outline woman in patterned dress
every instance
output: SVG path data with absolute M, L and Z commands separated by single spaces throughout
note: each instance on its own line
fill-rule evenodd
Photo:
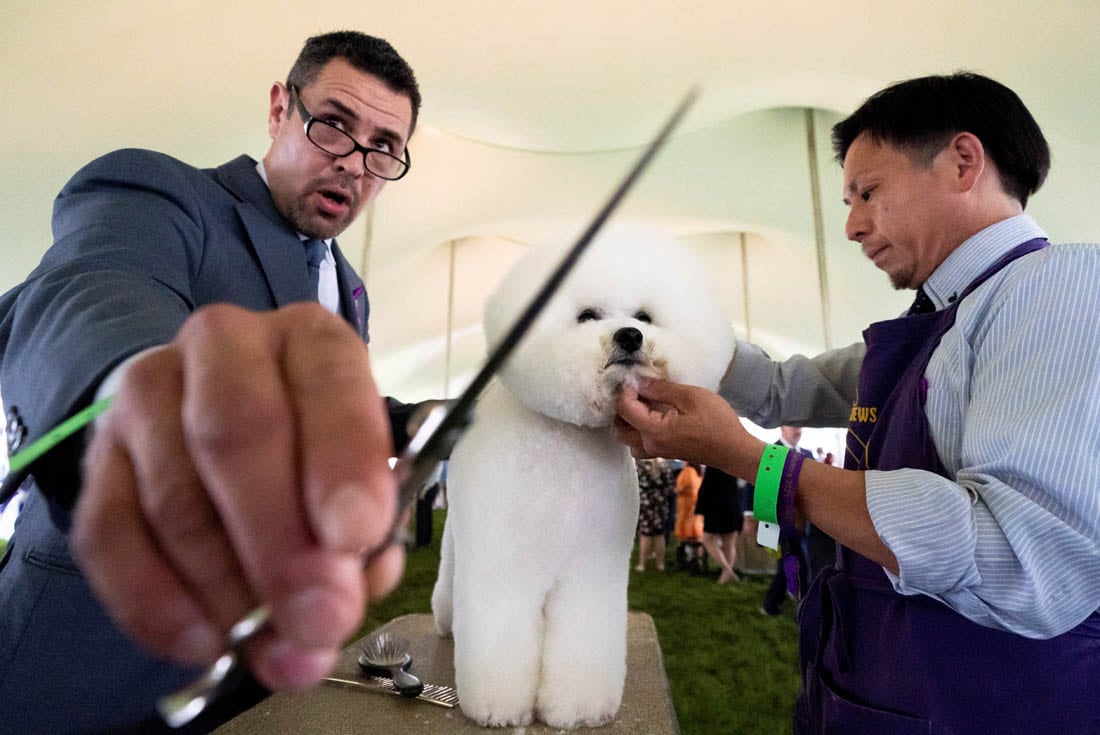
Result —
M 656 568 L 660 571 L 665 570 L 665 555 L 666 551 L 665 534 L 669 521 L 669 500 L 675 491 L 675 474 L 666 460 L 662 458 L 637 460 L 637 465 L 640 493 L 640 507 L 637 531 L 639 539 L 639 551 L 635 571 L 644 571 L 647 558 L 654 558 Z

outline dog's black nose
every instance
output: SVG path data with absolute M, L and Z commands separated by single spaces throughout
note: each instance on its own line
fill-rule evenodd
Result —
M 642 345 L 644 340 L 643 335 L 637 328 L 631 327 L 625 327 L 616 331 L 613 336 L 614 342 L 623 350 L 629 353 L 637 351 Z

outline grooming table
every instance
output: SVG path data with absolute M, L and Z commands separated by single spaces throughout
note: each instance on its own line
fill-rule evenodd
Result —
M 451 709 L 419 700 L 325 683 L 303 693 L 276 693 L 214 731 L 220 735 L 259 735 L 300 734 L 361 735 L 367 733 L 434 735 L 441 733 L 485 734 L 522 732 L 526 735 L 547 735 L 563 732 L 537 721 L 524 728 L 483 728 L 464 717 L 459 707 Z M 628 613 L 627 640 L 627 673 L 622 705 L 614 722 L 602 727 L 577 729 L 569 732 L 608 735 L 679 735 L 679 727 L 672 701 L 653 620 L 646 613 Z M 453 640 L 437 635 L 431 614 L 413 614 L 396 618 L 381 628 L 409 640 L 412 657 L 411 671 L 428 684 L 454 687 Z M 345 648 L 332 677 L 348 679 L 362 678 L 356 662 L 359 642 Z

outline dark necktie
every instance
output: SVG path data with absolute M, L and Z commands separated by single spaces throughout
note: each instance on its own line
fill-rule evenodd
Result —
M 315 298 L 318 297 L 320 270 L 320 265 L 324 261 L 327 250 L 325 243 L 322 240 L 310 239 L 303 242 L 306 249 L 306 255 L 308 270 L 312 291 Z
M 915 298 L 906 315 L 914 315 L 934 312 L 936 309 L 934 304 L 922 287 L 917 290 Z

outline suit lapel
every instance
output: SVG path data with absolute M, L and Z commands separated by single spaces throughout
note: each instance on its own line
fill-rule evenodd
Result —
M 247 233 L 250 245 L 262 268 L 277 308 L 294 302 L 314 300 L 308 280 L 304 249 L 299 237 L 277 210 L 267 187 L 255 170 L 256 162 L 248 156 L 241 156 L 217 168 L 218 179 L 238 200 L 236 208 Z

